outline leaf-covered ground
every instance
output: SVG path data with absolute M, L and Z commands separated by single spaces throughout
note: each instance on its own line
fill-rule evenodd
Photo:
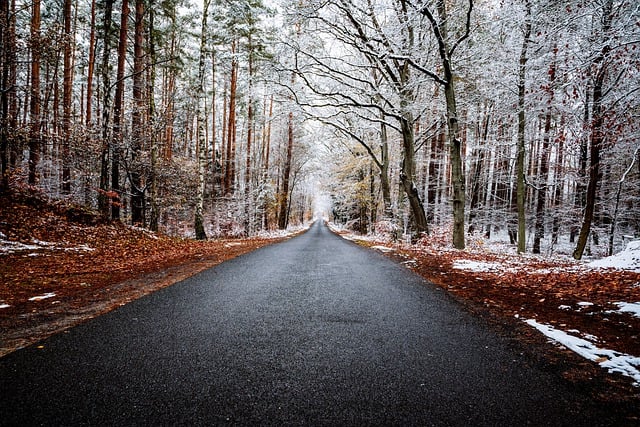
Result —
M 91 318 L 109 311 L 130 301 L 186 278 L 226 260 L 282 239 L 282 237 L 220 240 L 204 242 L 173 238 L 117 223 L 103 223 L 94 214 L 60 202 L 51 204 L 36 194 L 15 194 L 0 197 L 0 333 L 0 356 Z

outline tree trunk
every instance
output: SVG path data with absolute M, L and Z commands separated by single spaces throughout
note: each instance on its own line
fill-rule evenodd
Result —
M 428 225 L 422 201 L 414 182 L 415 170 L 415 145 L 413 123 L 413 118 L 409 112 L 405 112 L 405 116 L 401 121 L 401 126 L 403 145 L 403 158 L 400 179 L 402 187 L 407 196 L 411 210 L 413 223 L 416 228 L 417 233 L 428 233 Z
M 453 81 L 453 75 L 450 69 L 449 64 L 445 68 L 445 78 L 448 82 L 445 86 L 445 93 L 447 108 L 449 138 L 451 162 L 451 177 L 453 189 L 453 246 L 457 249 L 465 249 L 464 223 L 465 205 L 465 180 L 462 162 L 462 152 L 461 141 L 459 137 L 459 125 L 457 117 L 457 111 Z
M 578 260 L 582 258 L 590 233 L 597 200 L 597 190 L 600 178 L 600 157 L 606 136 L 605 119 L 606 112 L 602 106 L 604 82 L 608 72 L 608 64 L 606 60 L 611 50 L 609 43 L 610 39 L 606 38 L 605 43 L 600 54 L 595 60 L 598 70 L 593 86 L 592 102 L 592 123 L 590 140 L 589 175 L 583 221 L 578 238 L 576 248 L 573 253 L 573 257 Z M 609 0 L 603 5 L 602 35 L 607 38 L 611 28 L 613 1 Z
M 453 216 L 453 246 L 458 249 L 465 249 L 465 231 L 464 226 L 465 204 L 465 179 L 462 161 L 462 143 L 460 134 L 454 82 L 454 76 L 451 58 L 456 47 L 470 35 L 470 18 L 473 5 L 473 1 L 469 0 L 469 7 L 467 11 L 467 18 L 464 31 L 455 43 L 451 46 L 447 25 L 450 18 L 446 10 L 447 5 L 444 0 L 438 0 L 436 3 L 439 19 L 438 23 L 427 6 L 421 12 L 428 17 L 437 41 L 444 79 L 438 79 L 438 83 L 444 86 L 447 114 L 448 138 L 450 151 Z
M 159 205 L 158 176 L 158 163 L 159 157 L 158 136 L 156 132 L 155 123 L 156 107 L 155 103 L 154 88 L 156 77 L 156 67 L 155 34 L 154 19 L 155 15 L 154 4 L 154 0 L 149 0 L 149 24 L 148 39 L 150 62 L 150 75 L 147 83 L 148 109 L 148 117 L 151 129 L 150 136 L 151 149 L 150 180 L 150 201 L 151 207 L 150 211 L 149 228 L 153 231 L 158 231 L 160 212 Z
M 142 176 L 140 165 L 137 164 L 142 147 L 142 142 L 145 134 L 142 114 L 145 109 L 144 84 L 143 72 L 144 66 L 144 53 L 143 49 L 144 37 L 144 17 L 145 9 L 143 0 L 135 0 L 134 56 L 132 98 L 133 96 L 134 106 L 131 116 L 131 130 L 132 134 L 131 145 L 131 163 L 130 167 L 131 195 L 131 224 L 146 225 L 144 208 L 145 204 L 145 195 L 143 187 Z
M 0 172 L 1 176 L 0 188 L 0 192 L 4 191 L 8 186 L 8 174 L 11 163 L 11 142 L 16 125 L 15 120 L 16 112 L 15 74 L 16 70 L 15 21 L 14 4 L 10 4 L 9 0 L 0 0 L 0 49 L 1 61 L 0 68 L 2 71 L 0 93 Z
M 480 128 L 480 124 L 478 124 L 478 141 L 479 145 L 476 151 L 476 157 L 473 168 L 473 174 L 471 180 L 471 193 L 469 211 L 469 234 L 471 234 L 475 231 L 476 227 L 475 221 L 477 214 L 478 205 L 480 200 L 480 184 L 482 172 L 484 166 L 486 149 L 485 147 L 488 136 L 489 120 L 490 122 L 489 112 L 486 112 L 485 115 L 482 130 Z
M 87 75 L 86 109 L 85 116 L 85 124 L 90 130 L 92 127 L 92 112 L 93 90 L 93 79 L 95 63 L 95 29 L 96 7 L 96 0 L 91 0 L 91 18 L 90 25 L 89 48 L 88 68 Z
M 108 191 L 110 142 L 111 138 L 110 133 L 111 90 L 110 75 L 110 71 L 111 37 L 110 36 L 112 24 L 113 0 L 106 0 L 104 5 L 103 30 L 103 52 L 101 68 L 101 72 L 103 91 L 103 99 L 102 108 L 103 112 L 102 125 L 102 146 L 100 160 L 101 167 L 98 200 L 98 208 L 104 218 L 108 218 L 110 214 L 110 204 L 111 198 Z
M 229 110 L 227 120 L 227 141 L 226 156 L 225 187 L 227 194 L 234 192 L 235 182 L 235 153 L 236 131 L 236 97 L 237 87 L 238 65 L 237 59 L 234 57 L 231 64 L 231 77 L 229 99 Z M 232 44 L 232 54 L 234 54 L 236 50 L 236 44 L 235 40 Z
M 111 218 L 114 220 L 120 220 L 120 172 L 119 172 L 121 149 L 123 141 L 122 124 L 122 111 L 124 99 L 125 64 L 127 51 L 127 41 L 129 6 L 129 0 L 123 0 L 122 5 L 119 43 L 118 48 L 118 57 L 116 79 L 116 87 L 114 100 L 112 142 L 113 150 L 112 154 L 111 187 L 112 193 Z
M 547 181 L 549 173 L 550 140 L 551 122 L 551 113 L 549 110 L 545 116 L 544 134 L 541 153 L 540 154 L 540 164 L 539 173 L 540 181 L 538 182 L 536 212 L 536 218 L 535 229 L 532 253 L 537 254 L 541 254 L 541 241 L 545 233 L 545 211 L 547 196 Z
M 385 124 L 381 122 L 380 145 L 381 143 L 380 181 L 384 207 L 384 219 L 392 219 L 393 215 L 391 199 L 391 186 L 389 180 L 389 152 L 387 128 Z
M 558 144 L 557 147 L 556 166 L 554 169 L 554 182 L 556 186 L 554 197 L 554 216 L 552 234 L 552 245 L 556 245 L 558 241 L 560 226 L 561 211 L 562 207 L 563 185 L 558 184 L 562 179 L 564 167 L 564 159 L 565 155 L 564 150 L 564 116 L 560 123 L 560 130 L 557 139 Z
M 245 214 L 245 231 L 249 236 L 252 232 L 253 224 L 252 215 L 253 217 L 253 205 L 252 182 L 251 176 L 252 172 L 252 153 L 253 145 L 255 120 L 254 115 L 253 84 L 253 57 L 254 55 L 251 34 L 248 37 L 248 74 L 247 105 L 247 128 L 246 151 L 245 174 L 245 198 L 244 202 Z
M 71 189 L 70 156 L 72 92 L 73 81 L 72 50 L 73 44 L 72 39 L 73 35 L 71 31 L 72 9 L 72 0 L 64 0 L 64 32 L 65 38 L 64 43 L 63 98 L 63 117 L 62 128 L 63 132 L 62 153 L 62 161 L 63 165 L 62 176 L 62 194 L 70 195 Z
M 34 0 L 32 4 L 31 31 L 31 78 L 30 111 L 29 151 L 28 172 L 28 184 L 33 185 L 38 184 L 38 176 L 37 169 L 40 159 L 41 137 L 41 108 L 40 85 L 40 51 L 41 47 L 40 34 L 41 19 L 40 10 L 40 0 Z
M 264 149 L 264 163 L 263 170 L 264 182 L 267 183 L 269 179 L 269 175 L 271 135 L 273 112 L 273 103 L 274 97 L 271 93 L 269 104 L 269 111 L 266 125 Z M 263 212 L 263 229 L 268 230 L 270 225 L 269 218 L 268 199 L 265 197 L 262 208 Z
M 280 200 L 280 208 L 278 218 L 278 228 L 282 230 L 286 229 L 288 224 L 289 191 L 290 176 L 291 172 L 292 157 L 294 138 L 294 133 L 293 112 L 289 112 L 288 121 L 288 133 L 287 152 L 286 159 L 283 171 L 282 182 L 282 188 Z
M 526 11 L 524 37 L 520 55 L 519 65 L 518 88 L 518 126 L 517 149 L 516 177 L 517 183 L 517 213 L 518 221 L 517 244 L 517 253 L 523 253 L 526 251 L 526 226 L 525 203 L 526 198 L 525 175 L 525 133 L 526 127 L 525 104 L 526 76 L 527 52 L 531 34 L 531 5 L 529 1 L 525 2 Z
M 205 58 L 207 43 L 207 37 L 208 27 L 207 22 L 210 0 L 204 0 L 201 29 L 200 50 L 198 73 L 197 94 L 197 110 L 196 114 L 198 135 L 198 152 L 197 165 L 198 187 L 196 202 L 194 224 L 196 240 L 206 240 L 207 236 L 205 231 L 203 214 L 205 190 L 205 167 L 207 159 L 207 145 L 205 129 L 206 112 L 205 109 Z

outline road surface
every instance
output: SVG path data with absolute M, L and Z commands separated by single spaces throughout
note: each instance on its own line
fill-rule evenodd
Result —
M 373 250 L 364 249 L 333 234 L 319 221 L 306 234 L 232 260 L 91 321 L 0 359 L 0 425 L 324 425 L 592 425 L 606 424 L 596 408 L 549 373 L 531 364 L 481 321 L 466 312 L 444 292 Z

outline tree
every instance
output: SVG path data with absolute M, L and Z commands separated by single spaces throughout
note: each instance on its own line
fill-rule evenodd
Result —
M 591 229 L 597 197 L 597 189 L 600 179 L 601 154 L 606 140 L 606 117 L 607 111 L 603 103 L 607 93 L 605 86 L 609 73 L 609 68 L 612 64 L 611 59 L 612 49 L 610 37 L 614 13 L 613 0 L 606 0 L 602 6 L 601 26 L 598 33 L 602 36 L 603 43 L 600 54 L 595 57 L 592 64 L 595 74 L 592 85 L 591 96 L 591 130 L 589 142 L 589 174 L 583 220 L 578 239 L 573 255 L 575 259 L 581 259 L 583 255 Z
M 145 192 L 143 185 L 141 166 L 137 164 L 142 151 L 142 143 L 145 133 L 145 125 L 143 121 L 143 114 L 146 109 L 146 99 L 144 95 L 144 74 L 143 74 L 145 55 L 143 47 L 144 39 L 144 24 L 145 8 L 143 0 L 135 0 L 134 55 L 132 95 L 134 103 L 134 107 L 131 114 L 131 129 L 132 133 L 131 148 L 131 165 L 130 169 L 131 197 L 131 220 L 132 224 L 145 224 Z
M 32 4 L 31 31 L 31 80 L 30 103 L 30 124 L 29 147 L 29 163 L 28 180 L 29 184 L 34 185 L 38 183 L 38 166 L 40 159 L 41 140 L 42 136 L 41 131 L 41 107 L 40 84 L 40 27 L 41 23 L 40 0 L 34 0 Z
M 71 132 L 71 120 L 73 73 L 72 61 L 73 35 L 71 30 L 72 12 L 72 0 L 64 0 L 64 63 L 63 104 L 63 121 L 62 125 L 63 133 L 63 150 L 62 193 L 68 195 L 71 191 L 71 175 L 69 163 Z
M 112 149 L 111 188 L 114 200 L 111 206 L 111 218 L 115 220 L 120 220 L 120 209 L 121 205 L 120 198 L 120 170 L 121 152 L 123 144 L 123 131 L 122 127 L 125 80 L 125 64 L 127 52 L 128 28 L 129 6 L 129 0 L 123 0 L 122 4 L 117 66 L 113 112 Z
M 280 203 L 280 208 L 278 216 L 278 228 L 282 230 L 286 229 L 288 225 L 290 203 L 289 190 L 291 174 L 293 148 L 294 140 L 294 116 L 291 110 L 288 115 L 287 128 L 287 139 L 286 158 L 283 170 L 282 179 L 282 187 Z
M 112 16 L 113 8 L 113 0 L 105 0 L 102 24 L 103 33 L 102 38 L 102 59 L 100 71 L 102 82 L 102 95 L 103 100 L 102 105 L 102 145 L 100 153 L 100 176 L 98 202 L 98 208 L 104 218 L 110 217 L 110 200 L 108 180 L 109 180 L 109 169 L 110 141 L 111 135 L 110 128 L 111 124 L 110 115 L 112 106 L 111 97 L 110 63 L 111 49 Z
M 0 99 L 0 172 L 1 176 L 0 187 L 0 193 L 8 187 L 9 169 L 11 164 L 11 141 L 15 139 L 16 123 L 16 90 L 15 86 L 16 72 L 15 5 L 8 0 L 0 0 Z
M 448 25 L 450 17 L 448 13 L 445 0 L 437 0 L 436 5 L 439 20 L 436 19 L 428 6 L 423 7 L 420 12 L 428 18 L 438 45 L 438 50 L 442 64 L 443 78 L 439 78 L 435 73 L 424 71 L 438 83 L 444 86 L 447 114 L 448 135 L 451 159 L 453 216 L 453 246 L 458 249 L 465 249 L 465 228 L 464 224 L 465 206 L 465 177 L 462 165 L 462 142 L 460 137 L 459 123 L 452 58 L 456 50 L 469 36 L 471 28 L 471 15 L 473 8 L 473 1 L 469 0 L 464 28 L 457 40 L 450 44 Z
M 197 107 L 196 118 L 197 122 L 198 142 L 197 166 L 198 188 L 196 196 L 196 205 L 194 219 L 195 237 L 199 240 L 206 240 L 207 236 L 205 231 L 203 214 L 205 191 L 205 167 L 207 159 L 207 143 L 205 129 L 205 117 L 206 113 L 205 108 L 205 63 L 207 42 L 208 26 L 207 21 L 209 10 L 210 0 L 204 0 L 201 27 L 197 88 L 196 86 Z
M 525 103 L 527 55 L 531 34 L 531 4 L 529 0 L 525 0 L 525 12 L 524 35 L 520 55 L 518 77 L 518 132 L 517 155 L 516 173 L 517 185 L 517 214 L 518 218 L 517 249 L 518 253 L 524 253 L 526 250 L 526 225 L 525 202 L 526 195 L 525 180 L 525 140 L 526 120 Z

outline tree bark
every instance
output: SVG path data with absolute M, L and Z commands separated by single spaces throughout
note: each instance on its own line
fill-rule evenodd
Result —
M 613 13 L 613 0 L 608 0 L 603 6 L 602 29 L 601 34 L 605 37 L 604 44 L 599 56 L 595 60 L 598 70 L 593 86 L 592 101 L 592 123 L 589 147 L 590 151 L 589 162 L 589 179 L 586 194 L 586 201 L 583 220 L 573 257 L 578 260 L 582 258 L 590 233 L 597 200 L 597 190 L 600 178 L 600 161 L 601 153 L 606 137 L 605 116 L 607 112 L 603 107 L 602 103 L 604 95 L 604 83 L 608 73 L 608 65 L 606 60 L 611 50 L 609 36 Z
M 31 80 L 30 103 L 30 120 L 29 143 L 28 182 L 31 185 L 36 185 L 39 179 L 37 170 L 40 159 L 41 137 L 41 107 L 40 84 L 40 29 L 41 23 L 40 0 L 34 0 L 32 4 L 32 12 L 30 32 L 31 38 Z
M 207 41 L 208 26 L 207 22 L 210 0 L 204 0 L 201 28 L 200 51 L 198 72 L 197 95 L 197 110 L 196 114 L 198 135 L 198 152 L 197 165 L 198 187 L 196 202 L 194 224 L 196 240 L 205 240 L 207 237 L 204 226 L 204 219 L 203 214 L 205 190 L 205 169 L 207 158 L 207 145 L 205 127 L 206 114 L 205 107 L 205 60 Z
M 148 118 L 151 124 L 150 141 L 151 146 L 150 183 L 150 203 L 151 207 L 150 211 L 149 228 L 153 231 L 158 231 L 160 213 L 158 179 L 159 143 L 155 126 L 156 106 L 154 92 L 154 88 L 156 77 L 156 67 L 155 32 L 154 19 L 155 15 L 154 4 L 155 0 L 149 0 L 149 23 L 148 40 L 150 61 L 150 75 L 147 82 L 148 108 Z
M 464 170 L 462 163 L 462 142 L 460 136 L 453 68 L 451 59 L 455 50 L 470 35 L 471 13 L 473 6 L 473 1 L 469 0 L 469 4 L 465 26 L 461 36 L 452 44 L 448 41 L 449 35 L 447 25 L 449 18 L 444 0 L 437 0 L 436 6 L 439 18 L 439 23 L 435 18 L 428 7 L 424 7 L 421 12 L 427 17 L 431 24 L 433 32 L 438 44 L 438 49 L 444 78 L 435 80 L 440 84 L 444 86 L 447 115 L 448 137 L 450 152 L 453 217 L 453 231 L 452 236 L 453 246 L 457 249 L 465 249 L 465 203 L 466 195 Z
M 410 112 L 405 112 L 405 115 L 401 121 L 401 125 L 403 145 L 403 158 L 400 179 L 403 189 L 407 196 L 413 217 L 412 219 L 418 233 L 428 233 L 428 225 L 424 208 L 419 192 L 414 182 L 415 172 L 415 144 L 413 122 L 413 118 Z
M 288 225 L 289 199 L 289 189 L 291 169 L 294 138 L 294 125 L 293 112 L 289 112 L 288 121 L 288 133 L 286 161 L 283 169 L 282 184 L 282 188 L 280 200 L 280 208 L 278 218 L 278 228 L 282 230 L 286 229 Z
M 235 182 L 235 154 L 236 132 L 236 108 L 238 65 L 237 59 L 234 57 L 232 60 L 231 66 L 229 102 L 229 110 L 227 120 L 227 145 L 226 154 L 225 187 L 227 194 L 234 192 Z M 235 54 L 236 50 L 236 44 L 235 40 L 232 44 L 232 54 Z
M 110 36 L 112 24 L 113 0 L 106 0 L 104 4 L 103 31 L 103 47 L 101 69 L 102 84 L 103 88 L 102 119 L 102 146 L 100 158 L 101 171 L 98 198 L 98 207 L 101 214 L 104 218 L 108 218 L 110 214 L 110 206 L 111 198 L 109 194 L 109 165 L 110 143 L 111 138 L 110 131 L 111 94 L 110 71 L 111 38 Z
M 387 129 L 385 124 L 381 122 L 380 137 L 380 142 L 381 158 L 379 171 L 380 173 L 380 181 L 384 207 L 384 213 L 385 219 L 392 219 L 393 215 L 391 197 L 391 186 L 389 180 L 389 149 Z
M 92 112 L 93 90 L 93 81 L 95 62 L 95 34 L 96 4 L 96 0 L 91 0 L 91 18 L 90 25 L 89 48 L 88 66 L 87 75 L 86 107 L 85 118 L 85 124 L 90 130 L 92 127 Z
M 122 5 L 117 67 L 116 78 L 116 87 L 114 99 L 113 118 L 112 145 L 111 189 L 112 193 L 111 216 L 113 220 L 120 220 L 120 157 L 123 140 L 122 125 L 122 113 L 124 98 L 125 63 L 126 59 L 127 49 L 128 20 L 129 12 L 129 0 L 123 0 Z
M 525 202 L 526 198 L 525 175 L 525 134 L 526 126 L 525 103 L 526 77 L 527 52 L 531 34 L 531 5 L 530 1 L 526 1 L 525 5 L 526 9 L 524 35 L 520 56 L 519 64 L 518 87 L 518 126 L 517 149 L 516 174 L 517 186 L 516 194 L 517 200 L 517 214 L 518 220 L 517 243 L 517 253 L 524 253 L 526 250 L 526 225 Z
M 138 161 L 142 147 L 142 142 L 145 134 L 142 114 L 146 108 L 145 104 L 144 89 L 144 77 L 143 73 L 144 65 L 144 53 L 143 49 L 144 37 L 144 19 L 145 9 L 143 0 L 135 0 L 134 55 L 132 96 L 134 103 L 134 107 L 131 116 L 131 131 L 132 135 L 131 144 L 131 163 L 130 167 L 131 195 L 131 223 L 134 225 L 146 225 L 144 208 L 145 204 L 145 196 L 142 179 L 142 175 Z
M 480 128 L 480 124 L 477 125 L 478 143 L 478 148 L 476 151 L 476 158 L 474 162 L 473 173 L 471 179 L 471 191 L 469 211 L 469 234 L 471 234 L 475 231 L 476 227 L 475 221 L 477 216 L 477 211 L 480 199 L 480 184 L 482 172 L 484 166 L 486 149 L 486 144 L 488 136 L 488 131 L 490 119 L 490 112 L 486 110 L 482 128 Z
M 71 191 L 70 154 L 71 126 L 71 110 L 73 78 L 72 55 L 72 50 L 73 44 L 72 39 L 73 35 L 71 31 L 72 9 L 72 0 L 64 0 L 64 33 L 65 37 L 64 42 L 63 89 L 63 114 L 62 131 L 63 135 L 62 148 L 62 161 L 63 165 L 62 176 L 62 194 L 68 195 Z
M 1 193 L 8 187 L 9 169 L 11 165 L 11 142 L 14 138 L 12 136 L 16 127 L 15 118 L 17 113 L 16 108 L 15 78 L 16 72 L 15 17 L 15 4 L 7 0 L 0 0 L 0 43 L 1 67 L 2 73 L 0 77 L 1 81 L 0 94 L 0 172 L 1 176 L 0 189 Z

